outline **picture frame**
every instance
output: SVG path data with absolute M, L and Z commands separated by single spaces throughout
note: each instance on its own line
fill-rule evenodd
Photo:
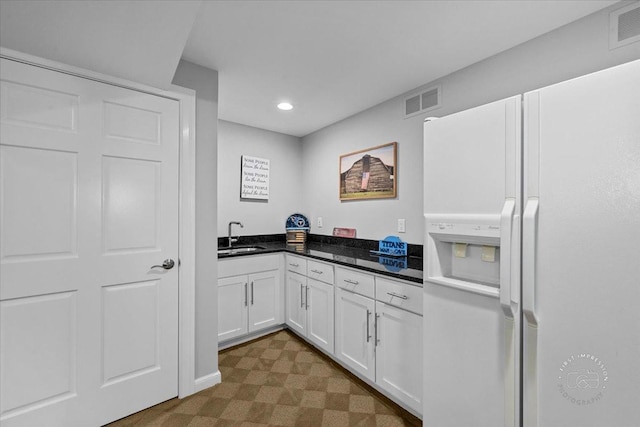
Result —
M 341 201 L 354 200 L 362 200 L 388 198 L 395 198 L 397 194 L 397 141 L 341 155 L 339 159 L 339 196 Z
M 270 160 L 246 155 L 241 155 L 241 162 L 240 201 L 257 201 L 268 202 L 270 191 Z

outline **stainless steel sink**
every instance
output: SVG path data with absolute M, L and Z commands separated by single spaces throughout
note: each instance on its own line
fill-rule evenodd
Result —
M 239 247 L 226 248 L 222 248 L 218 249 L 217 254 L 220 255 L 230 255 L 253 252 L 264 249 L 266 248 L 262 246 L 237 246 Z

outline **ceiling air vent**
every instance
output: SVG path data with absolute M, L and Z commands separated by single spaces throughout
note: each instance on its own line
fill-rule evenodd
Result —
M 634 42 L 640 41 L 640 3 L 636 3 L 619 9 L 610 13 L 610 49 L 614 49 Z
M 404 113 L 404 118 L 406 118 L 438 108 L 441 104 L 441 86 L 436 86 L 427 89 L 419 93 L 415 93 L 405 98 Z

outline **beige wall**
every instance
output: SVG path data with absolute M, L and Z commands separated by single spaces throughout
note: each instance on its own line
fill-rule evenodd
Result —
M 180 61 L 172 83 L 196 91 L 196 271 L 195 296 L 196 300 L 195 313 L 195 374 L 196 380 L 218 372 L 217 311 L 217 233 L 215 228 L 217 212 L 217 176 L 216 172 L 217 152 L 218 82 L 218 72 L 186 61 Z

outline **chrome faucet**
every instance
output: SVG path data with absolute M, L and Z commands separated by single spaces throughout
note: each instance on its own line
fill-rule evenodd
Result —
M 238 241 L 239 237 L 237 238 L 233 238 L 232 235 L 232 225 L 236 224 L 243 228 L 243 224 L 241 222 L 235 221 L 230 221 L 228 225 L 228 248 L 231 248 L 233 243 Z

